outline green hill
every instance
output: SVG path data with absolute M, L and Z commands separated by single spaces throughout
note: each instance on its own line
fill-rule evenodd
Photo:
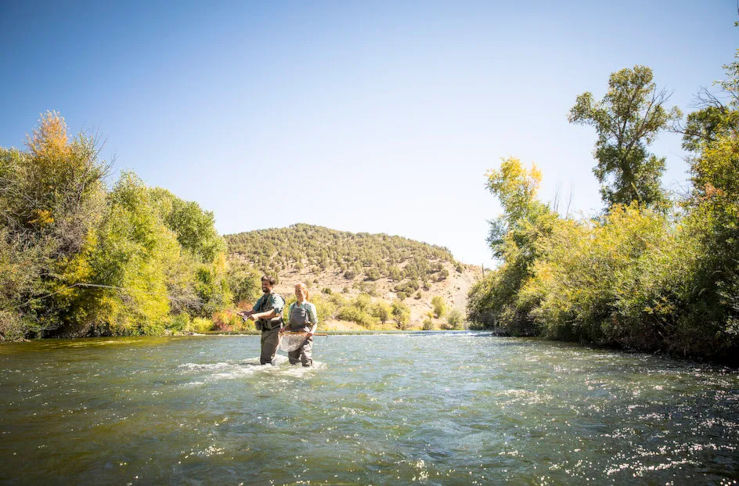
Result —
M 396 236 L 377 234 L 341 232 L 323 227 L 304 224 L 298 224 L 285 228 L 260 230 L 225 236 L 230 254 L 236 256 L 264 272 L 279 274 L 286 270 L 307 268 L 317 273 L 329 270 L 339 271 L 349 279 L 361 277 L 370 282 L 386 276 L 394 280 L 413 279 L 421 281 L 435 281 L 448 277 L 442 262 L 449 262 L 461 272 L 464 266 L 456 262 L 448 249 Z
M 363 319 L 362 314 L 373 313 L 369 310 L 401 301 L 408 310 L 408 325 L 419 327 L 431 318 L 436 328 L 446 325 L 446 318 L 439 317 L 430 318 L 428 314 L 434 311 L 433 299 L 444 302 L 450 312 L 454 309 L 459 313 L 465 309 L 467 292 L 477 279 L 478 268 L 457 262 L 448 249 L 402 237 L 383 234 L 353 233 L 304 224 L 298 224 L 285 228 L 260 230 L 224 236 L 228 246 L 229 258 L 234 266 L 249 266 L 263 273 L 276 275 L 279 280 L 277 290 L 285 296 L 291 296 L 296 282 L 304 282 L 311 288 L 312 300 L 328 304 L 323 321 L 352 321 L 365 326 L 370 319 Z

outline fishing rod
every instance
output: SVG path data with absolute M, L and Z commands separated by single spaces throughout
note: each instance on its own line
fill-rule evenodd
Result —
M 98 288 L 118 290 L 129 292 L 133 291 L 134 292 L 152 295 L 158 295 L 154 293 L 136 289 L 137 290 L 120 287 L 107 285 L 84 283 L 79 283 L 79 282 L 60 289 L 51 293 L 35 298 L 29 300 L 19 305 L 5 309 L 9 311 L 17 309 L 25 306 L 31 303 L 42 300 L 67 290 L 77 287 L 81 287 Z M 174 300 L 171 297 L 170 300 Z
M 281 335 L 282 334 L 291 335 L 303 335 L 310 334 L 313 336 L 326 336 L 330 335 L 327 333 L 314 333 L 294 331 L 282 331 Z

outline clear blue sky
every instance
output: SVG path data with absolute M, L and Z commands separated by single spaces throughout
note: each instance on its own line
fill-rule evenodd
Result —
M 502 156 L 515 155 L 527 163 L 536 162 L 545 175 L 541 198 L 551 200 L 558 185 L 563 194 L 573 193 L 572 209 L 589 214 L 601 208 L 592 155 L 594 129 L 568 124 L 566 117 L 578 94 L 588 90 L 602 97 L 610 72 L 640 64 L 653 68 L 657 85 L 675 91 L 670 101 L 688 112 L 697 89 L 723 77 L 722 65 L 733 61 L 738 35 L 736 0 L 460 2 L 333 1 L 195 2 L 35 2 L 0 0 L 0 146 L 20 146 L 45 110 L 59 110 L 73 132 L 93 128 L 105 138 L 104 159 L 116 158 L 114 182 L 120 170 L 133 170 L 151 186 L 160 186 L 215 213 L 219 231 L 224 234 L 305 222 L 347 231 L 395 234 L 448 247 L 460 261 L 493 265 L 485 240 L 489 220 L 500 214 L 499 204 L 484 188 L 486 170 L 497 167 Z M 667 157 L 666 188 L 684 187 L 688 176 L 677 136 L 664 134 L 652 148 L 656 154 Z

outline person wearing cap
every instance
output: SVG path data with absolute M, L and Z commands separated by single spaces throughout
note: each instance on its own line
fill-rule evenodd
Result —
M 278 294 L 273 292 L 273 288 L 276 282 L 275 278 L 270 276 L 264 275 L 261 279 L 262 290 L 264 295 L 260 297 L 251 310 L 237 313 L 245 319 L 253 320 L 257 329 L 261 331 L 261 346 L 260 363 L 263 365 L 268 364 L 274 364 L 274 360 L 279 344 L 279 333 L 283 326 L 282 314 L 285 303 L 284 299 Z

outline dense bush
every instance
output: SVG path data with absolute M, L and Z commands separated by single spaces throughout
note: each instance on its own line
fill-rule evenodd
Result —
M 500 169 L 489 174 L 489 188 L 501 201 L 505 214 L 493 222 L 489 242 L 501 265 L 470 289 L 468 315 L 472 321 L 517 335 L 540 334 L 552 338 L 621 346 L 648 351 L 658 351 L 739 364 L 739 243 L 739 61 L 726 67 L 731 80 L 719 83 L 730 102 L 725 106 L 717 96 L 708 96 L 707 105 L 689 116 L 684 132 L 684 147 L 694 154 L 690 157 L 692 192 L 670 210 L 654 181 L 660 164 L 649 165 L 650 179 L 632 187 L 621 179 L 602 192 L 608 205 L 601 217 L 577 220 L 563 219 L 535 198 L 535 173 L 526 170 L 514 159 L 505 159 Z M 622 156 L 608 151 L 610 139 L 601 137 L 599 165 L 603 176 L 613 169 L 611 162 Z M 649 196 L 647 205 L 638 201 L 609 204 L 641 191 Z M 622 157 L 622 162 L 643 164 L 650 158 L 643 152 L 638 158 Z M 669 116 L 662 111 L 654 132 L 678 112 L 674 109 Z M 621 174 L 637 174 L 648 166 L 642 165 Z M 585 110 L 588 101 L 580 98 L 578 110 Z
M 463 329 L 463 314 L 460 310 L 455 308 L 450 311 L 447 316 L 447 322 L 450 328 L 456 330 Z
M 232 305 L 224 241 L 214 230 L 212 213 L 204 211 L 195 203 L 183 201 L 165 190 L 147 187 L 134 173 L 124 172 L 110 191 L 103 182 L 109 167 L 98 159 L 94 139 L 82 134 L 70 140 L 64 119 L 55 113 L 47 113 L 28 141 L 25 151 L 0 148 L 0 297 L 5 310 L 0 321 L 0 336 L 3 340 L 52 335 L 56 336 L 158 334 L 168 331 L 182 331 L 193 325 L 188 316 L 194 315 L 208 320 L 213 313 Z M 198 320 L 198 329 L 206 326 Z
M 439 296 L 434 296 L 431 301 L 431 304 L 433 308 L 433 313 L 434 317 L 438 318 L 442 316 L 446 313 L 446 309 L 447 305 L 443 297 Z
M 396 300 L 392 302 L 391 313 L 396 323 L 398 329 L 403 330 L 408 326 L 410 319 L 410 309 L 400 300 Z

